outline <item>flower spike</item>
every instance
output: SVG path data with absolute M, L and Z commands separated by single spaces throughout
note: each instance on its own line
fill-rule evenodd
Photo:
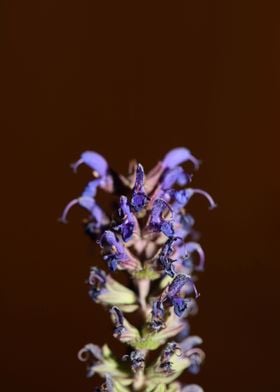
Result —
M 193 176 L 184 170 L 183 164 L 189 162 L 197 169 L 201 162 L 184 146 L 170 150 L 157 165 L 145 175 L 144 167 L 135 160 L 131 163 L 128 177 L 119 174 L 111 167 L 103 156 L 93 151 L 86 151 L 82 153 L 79 160 L 71 165 L 75 173 L 82 163 L 91 169 L 94 178 L 90 179 L 81 194 L 67 204 L 60 219 L 66 224 L 68 215 L 72 208 L 78 205 L 87 211 L 89 216 L 84 222 L 85 230 L 92 240 L 99 245 L 101 255 L 108 268 L 104 270 L 97 265 L 90 268 L 89 276 L 86 282 L 90 299 L 96 304 L 100 304 L 108 311 L 113 323 L 113 337 L 127 345 L 127 353 L 120 358 L 116 359 L 106 343 L 103 348 L 91 343 L 86 345 L 78 352 L 78 358 L 86 364 L 88 377 L 99 375 L 103 380 L 94 390 L 98 392 L 124 392 L 135 391 L 158 392 L 204 392 L 197 384 L 184 385 L 176 381 L 184 371 L 195 375 L 199 372 L 205 356 L 200 347 L 202 341 L 200 337 L 190 334 L 189 316 L 197 312 L 197 299 L 199 295 L 195 284 L 197 273 L 204 270 L 205 254 L 199 242 L 198 233 L 195 229 L 195 219 L 185 210 L 190 200 L 196 193 L 205 196 L 211 210 L 216 206 L 213 198 L 204 190 L 189 187 Z M 106 206 L 106 214 L 100 201 L 99 189 L 112 194 L 112 208 Z M 159 355 L 150 356 L 150 351 L 159 349 Z M 116 280 L 115 276 L 122 278 L 122 284 Z M 130 317 L 136 323 L 134 327 L 130 322 Z

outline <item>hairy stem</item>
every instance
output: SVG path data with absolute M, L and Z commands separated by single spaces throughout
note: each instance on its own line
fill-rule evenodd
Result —
M 138 299 L 143 313 L 146 318 L 147 310 L 147 304 L 146 299 L 150 289 L 150 281 L 147 279 L 142 279 L 137 281 L 139 297 Z

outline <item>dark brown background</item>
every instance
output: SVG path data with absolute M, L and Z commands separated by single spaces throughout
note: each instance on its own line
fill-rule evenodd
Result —
M 194 183 L 210 191 L 220 205 L 216 211 L 208 212 L 205 201 L 198 198 L 191 203 L 207 254 L 207 269 L 199 284 L 201 294 L 199 316 L 193 321 L 193 332 L 204 336 L 207 361 L 197 380 L 207 392 L 254 391 L 279 391 L 276 317 L 279 311 L 277 304 L 279 283 L 279 176 L 278 171 L 279 143 L 274 137 L 279 131 L 279 15 L 274 2 L 234 1 L 135 2 L 109 1 L 11 1 L 3 1 L 3 26 L 4 94 L 1 154 L 3 159 L 1 233 L 3 254 L 1 268 L 2 327 L 1 362 L 3 390 L 36 392 L 93 391 L 93 383 L 84 378 L 84 366 L 76 360 L 76 351 L 88 341 L 104 342 L 110 334 L 111 326 L 104 312 L 88 300 L 84 282 L 90 265 L 94 264 L 90 242 L 78 227 L 84 211 L 74 209 L 68 226 L 59 225 L 56 220 L 66 202 L 79 193 L 89 177 L 89 171 L 82 169 L 76 177 L 67 166 L 85 149 L 93 149 L 105 155 L 116 169 L 125 172 L 128 159 L 135 157 L 148 169 L 171 147 L 185 145 L 204 161 Z

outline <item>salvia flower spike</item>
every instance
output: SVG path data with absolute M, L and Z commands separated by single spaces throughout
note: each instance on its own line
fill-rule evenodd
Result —
M 131 163 L 132 172 L 127 178 L 111 169 L 106 159 L 99 153 L 92 151 L 85 151 L 72 166 L 75 173 L 82 163 L 91 169 L 93 177 L 88 183 L 81 194 L 67 204 L 62 214 L 61 221 L 67 223 L 68 212 L 77 204 L 89 213 L 83 221 L 85 231 L 99 247 L 102 256 L 99 265 L 92 266 L 87 281 L 89 297 L 106 309 L 112 320 L 112 335 L 126 346 L 127 353 L 122 355 L 112 353 L 107 344 L 102 347 L 91 343 L 86 344 L 78 354 L 78 358 L 87 364 L 87 376 L 91 377 L 97 374 L 104 379 L 103 383 L 96 386 L 95 391 L 123 392 L 132 391 L 163 392 L 203 392 L 201 387 L 192 383 L 184 384 L 177 380 L 183 372 L 197 374 L 203 362 L 205 355 L 199 346 L 203 342 L 198 336 L 190 335 L 189 318 L 197 309 L 196 301 L 199 295 L 195 282 L 198 278 L 197 273 L 204 270 L 205 262 L 205 254 L 201 246 L 197 241 L 197 233 L 193 228 L 195 222 L 188 210 L 190 198 L 197 194 L 206 198 L 211 210 L 216 204 L 210 194 L 200 189 L 188 187 L 192 179 L 192 173 L 187 173 L 182 166 L 188 161 L 196 171 L 201 163 L 189 150 L 183 147 L 178 147 L 168 152 L 156 165 L 153 169 L 145 173 L 143 166 L 139 163 Z M 95 199 L 99 189 L 112 194 L 112 211 L 107 214 Z M 131 313 L 139 313 L 135 320 L 142 320 L 139 325 L 133 325 L 129 320 Z M 126 276 L 126 284 L 117 282 L 118 275 Z M 158 350 L 158 355 L 149 355 L 151 350 Z

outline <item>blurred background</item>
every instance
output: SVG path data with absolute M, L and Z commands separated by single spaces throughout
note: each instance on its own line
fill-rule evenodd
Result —
M 276 321 L 279 315 L 279 171 L 279 16 L 275 2 L 211 0 L 167 2 L 81 1 L 11 1 L 2 2 L 3 93 L 2 116 L 2 196 L 1 233 L 3 253 L 1 267 L 1 337 L 1 380 L 5 391 L 51 392 L 68 391 L 92 391 L 95 383 L 86 379 L 84 365 L 77 361 L 77 352 L 86 342 L 108 342 L 119 348 L 111 336 L 111 324 L 104 310 L 90 301 L 84 281 L 97 256 L 92 243 L 83 233 L 80 222 L 85 215 L 83 210 L 73 209 L 68 226 L 56 222 L 67 201 L 80 194 L 91 173 L 84 167 L 75 176 L 68 167 L 86 148 L 102 152 L 116 170 L 126 174 L 128 160 L 135 157 L 148 169 L 174 146 L 186 146 L 204 162 L 194 179 L 195 186 L 204 188 L 212 194 L 220 208 L 209 212 L 205 200 L 199 197 L 191 202 L 191 210 L 198 220 L 196 226 L 202 233 L 201 242 L 207 253 L 207 268 L 198 285 L 201 294 L 199 315 L 192 321 L 192 332 L 203 337 L 207 359 L 202 371 L 195 379 L 207 392 L 256 391 L 279 391 Z

